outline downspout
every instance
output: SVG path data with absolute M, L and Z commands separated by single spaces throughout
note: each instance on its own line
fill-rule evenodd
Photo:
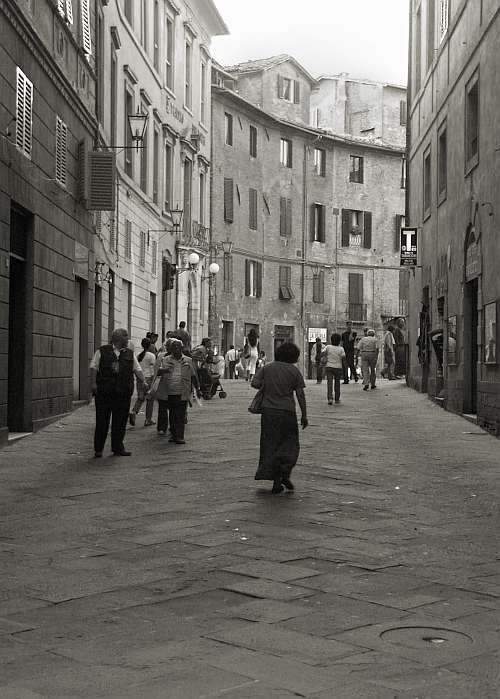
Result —
M 306 375 L 307 365 L 306 357 L 307 353 L 307 335 L 305 315 L 305 272 L 307 249 L 307 144 L 304 142 L 303 173 L 303 204 L 302 227 L 302 249 L 301 272 L 301 315 L 302 337 L 302 364 L 303 374 Z
M 409 12 L 409 30 L 408 53 L 407 101 L 406 138 L 406 159 L 405 166 L 406 170 L 405 174 L 406 178 L 405 201 L 405 225 L 410 227 L 410 186 L 409 167 L 411 143 L 411 129 L 412 85 L 412 71 L 413 39 L 412 4 L 412 0 L 408 0 Z M 410 386 L 411 360 L 411 349 L 414 344 L 411 337 L 411 323 L 409 321 L 407 326 L 408 350 L 406 373 L 406 384 Z M 405 272 L 408 276 L 408 295 L 410 295 L 409 270 Z M 409 303 L 410 299 L 408 297 L 408 321 L 410 320 L 410 310 Z M 415 269 L 411 273 L 415 276 Z

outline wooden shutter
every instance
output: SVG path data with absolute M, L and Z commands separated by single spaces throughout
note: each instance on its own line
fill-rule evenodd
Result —
M 301 103 L 300 102 L 300 83 L 298 80 L 294 80 L 293 83 L 293 91 L 294 89 L 293 100 L 295 104 Z
M 114 152 L 108 151 L 91 151 L 88 155 L 89 168 L 88 169 L 88 201 L 87 208 L 90 210 L 97 210 L 114 211 L 116 198 L 116 156 Z
M 363 275 L 358 273 L 349 273 L 348 282 L 349 304 L 359 305 L 363 303 Z
M 224 253 L 223 262 L 223 290 L 227 293 L 232 291 L 232 281 L 233 273 L 232 269 L 233 261 L 232 255 L 228 253 Z
M 372 212 L 364 212 L 364 229 L 363 244 L 363 248 L 370 249 L 372 245 Z
M 319 242 L 325 242 L 325 206 L 321 204 L 318 208 L 318 238 Z
M 316 232 L 315 226 L 316 224 L 316 207 L 313 203 L 310 207 L 310 239 L 314 242 L 316 238 L 315 234 Z
M 257 190 L 250 188 L 249 191 L 249 228 L 257 231 Z
M 73 24 L 72 0 L 65 0 L 66 17 L 67 21 L 71 24 Z
M 313 277 L 313 303 L 319 303 L 319 274 L 314 274 Z
M 16 146 L 29 158 L 31 158 L 32 142 L 32 115 L 33 93 L 33 84 L 19 68 L 17 68 L 16 79 Z
M 400 237 L 401 233 L 400 228 L 401 230 L 403 216 L 400 214 L 396 214 L 395 217 L 394 243 L 393 248 L 395 252 L 400 252 Z
M 347 209 L 342 209 L 342 222 L 341 243 L 342 247 L 349 247 L 350 234 L 351 222 L 351 210 Z
M 157 255 L 158 245 L 157 241 L 152 241 L 152 252 L 151 267 L 152 275 L 155 276 L 157 275 Z
M 109 243 L 110 251 L 115 252 L 117 248 L 116 231 L 114 212 L 109 219 Z
M 250 296 L 250 269 L 251 261 L 247 259 L 245 261 L 245 296 Z
M 92 50 L 91 41 L 90 13 L 89 0 L 80 0 L 81 14 L 82 39 L 82 43 L 84 51 L 87 56 L 90 55 Z
M 224 221 L 232 223 L 234 219 L 234 187 L 232 178 L 224 178 Z
M 324 303 L 324 279 L 325 275 L 323 270 L 319 274 L 319 290 L 318 288 L 319 294 L 319 303 Z
M 140 236 L 139 259 L 139 267 L 145 267 L 146 257 L 146 234 L 144 231 L 140 231 Z
M 132 241 L 132 224 L 130 220 L 126 220 L 125 223 L 125 248 L 124 252 L 125 256 L 125 259 L 129 260 L 131 259 Z
M 356 180 L 360 183 L 364 183 L 364 157 L 359 157 L 358 164 L 359 162 L 359 171 L 358 180 Z
M 286 198 L 280 196 L 280 236 L 287 236 L 286 225 Z
M 286 235 L 290 237 L 291 237 L 292 233 L 292 200 L 287 198 L 286 203 Z
M 277 95 L 280 100 L 283 96 L 283 78 L 279 73 L 277 76 Z
M 61 185 L 66 186 L 67 158 L 67 125 L 61 120 L 59 116 L 56 116 L 56 129 L 55 162 L 55 178 Z
M 401 100 L 400 103 L 400 125 L 404 127 L 407 123 L 407 104 L 406 100 Z
M 255 263 L 256 271 L 256 297 L 261 297 L 262 295 L 262 263 L 258 262 Z

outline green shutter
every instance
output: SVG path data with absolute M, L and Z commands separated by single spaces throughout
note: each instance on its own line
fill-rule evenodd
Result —
M 316 209 L 315 204 L 311 204 L 310 209 L 310 237 L 311 241 L 315 241 L 315 215 Z
M 234 203 L 233 199 L 234 193 L 233 178 L 224 178 L 224 221 L 232 223 L 234 219 Z
M 258 262 L 257 264 L 256 262 L 256 296 L 260 298 L 262 295 L 262 263 Z
M 286 203 L 286 235 L 291 238 L 292 232 L 292 200 L 287 198 Z
M 286 225 L 286 198 L 280 196 L 280 236 L 287 236 Z

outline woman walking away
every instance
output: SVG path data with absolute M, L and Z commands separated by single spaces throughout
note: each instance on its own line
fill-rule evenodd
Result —
M 300 449 L 294 391 L 301 410 L 301 425 L 304 430 L 308 425 L 306 403 L 304 391 L 305 384 L 302 374 L 295 365 L 300 357 L 300 349 L 293 343 L 285 342 L 275 351 L 275 360 L 259 370 L 252 381 L 252 386 L 262 391 L 263 395 L 262 406 L 259 466 L 255 476 L 256 480 L 273 480 L 272 494 L 280 493 L 285 489 L 293 491 L 294 487 L 290 479 L 291 472 L 297 461 Z
M 363 390 L 367 391 L 371 385 L 371 389 L 376 389 L 376 369 L 379 351 L 377 337 L 376 339 L 374 329 L 369 329 L 366 336 L 361 338 L 358 345 L 358 349 L 361 360 L 363 383 Z
M 346 365 L 346 353 L 344 349 L 340 344 L 341 340 L 341 335 L 334 332 L 331 336 L 331 343 L 324 348 L 322 355 L 325 361 L 325 369 L 327 380 L 327 398 L 329 406 L 333 404 L 333 383 L 334 385 L 334 395 L 336 404 L 340 403 L 340 381 L 343 376 Z
M 136 417 L 144 401 L 146 401 L 146 416 L 144 424 L 145 427 L 150 426 L 155 424 L 152 418 L 153 414 L 154 401 L 154 397 L 147 397 L 147 394 L 150 390 L 154 374 L 156 359 L 156 355 L 152 349 L 151 340 L 146 337 L 141 341 L 142 351 L 137 357 L 139 363 L 143 372 L 145 381 L 137 386 L 137 398 L 133 408 L 129 415 L 129 421 L 130 425 L 134 426 L 136 421 Z
M 244 358 L 246 361 L 247 381 L 251 381 L 256 373 L 257 362 L 259 357 L 259 350 L 258 335 L 255 329 L 253 327 L 249 332 L 245 340 L 244 353 Z

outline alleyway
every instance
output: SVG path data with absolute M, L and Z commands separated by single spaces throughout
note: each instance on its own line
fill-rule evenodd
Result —
M 253 479 L 258 449 L 258 418 L 246 412 L 252 392 L 245 383 L 227 382 L 228 400 L 215 400 L 191 411 L 185 446 L 173 445 L 143 425 L 142 415 L 126 438 L 133 457 L 92 459 L 93 411 L 89 407 L 0 452 L 0 698 L 5 699 L 73 698 L 160 699 L 282 699 L 299 696 L 321 699 L 494 699 L 500 697 L 500 442 L 464 420 L 444 412 L 401 383 L 382 381 L 378 390 L 364 394 L 358 385 L 344 387 L 341 406 L 327 407 L 323 387 L 307 384 L 310 427 L 302 434 L 302 453 L 295 474 L 296 493 L 274 496 Z

